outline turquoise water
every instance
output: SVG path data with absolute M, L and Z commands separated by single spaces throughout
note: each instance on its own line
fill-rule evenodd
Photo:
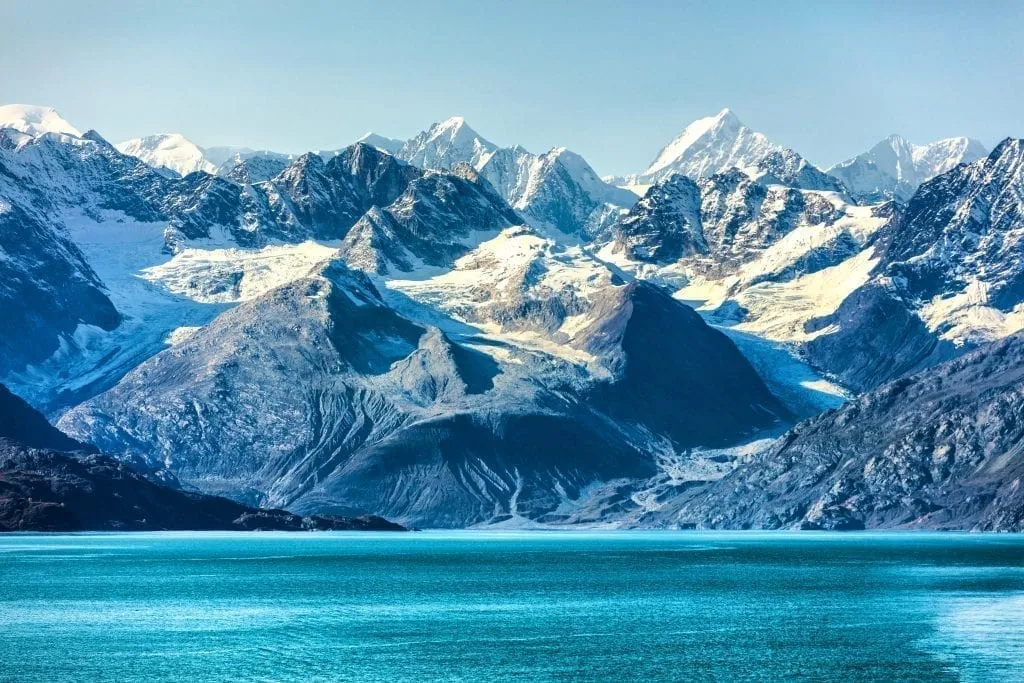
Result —
M 0 680 L 272 679 L 341 680 L 640 680 L 828 679 L 833 680 L 1024 680 L 1024 537 L 1003 535 L 867 534 L 862 535 L 665 532 L 549 533 L 428 532 L 411 534 L 331 533 L 285 534 L 119 534 L 0 537 Z

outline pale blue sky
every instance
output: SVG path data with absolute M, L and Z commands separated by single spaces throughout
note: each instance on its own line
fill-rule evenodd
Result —
M 730 106 L 745 123 L 824 166 L 855 154 L 895 131 L 919 143 L 951 135 L 970 135 L 990 146 L 1007 135 L 1024 136 L 1024 2 L 997 2 L 541 2 L 390 2 L 101 2 L 1 0 L 0 103 L 50 104 L 79 129 L 95 128 L 112 141 L 157 132 L 181 132 L 203 145 L 238 144 L 290 152 L 343 146 L 367 131 L 407 138 L 436 120 L 460 113 L 481 134 L 499 144 L 519 143 L 536 152 L 562 145 L 581 153 L 603 174 L 639 170 L 691 120 Z

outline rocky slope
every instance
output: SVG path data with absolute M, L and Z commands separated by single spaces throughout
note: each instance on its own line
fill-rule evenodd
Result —
M 165 465 L 186 484 L 255 504 L 321 512 L 381 514 L 417 526 L 460 526 L 507 517 L 534 518 L 576 497 L 593 482 L 649 476 L 658 469 L 648 450 L 656 442 L 663 451 L 724 442 L 774 424 L 788 415 L 729 341 L 706 326 L 695 313 L 648 284 L 611 284 L 587 304 L 595 307 L 590 324 L 569 342 L 603 368 L 605 374 L 555 355 L 476 336 L 468 327 L 459 342 L 440 329 L 396 312 L 366 276 L 334 263 L 313 278 L 294 282 L 228 311 L 187 340 L 142 364 L 111 390 L 69 412 L 59 423 L 73 434 L 90 439 L 106 451 L 142 455 Z M 513 327 L 534 323 L 545 316 L 514 308 L 501 316 Z M 460 323 L 439 321 L 455 335 Z M 679 354 L 666 363 L 667 343 Z
M 29 448 L 48 449 L 58 451 L 77 451 L 94 454 L 98 450 L 90 444 L 85 444 L 70 437 L 51 425 L 44 416 L 14 394 L 4 385 L 0 384 L 0 437 Z
M 301 517 L 282 510 L 259 510 L 225 499 L 191 493 L 152 482 L 118 460 L 97 454 L 94 447 L 75 441 L 49 425 L 44 417 L 0 385 L 0 531 L 59 531 L 226 530 L 266 529 L 281 530 L 331 529 L 346 530 L 400 530 L 404 528 L 380 518 Z
M 799 424 L 770 448 L 708 487 L 688 492 L 648 516 L 647 523 L 716 528 L 785 528 L 830 529 L 891 528 L 1024 531 L 1024 337 L 1016 335 L 949 362 L 882 386 L 833 411 Z
M 860 207 L 847 203 L 836 193 L 804 191 L 779 185 L 764 186 L 737 169 L 694 180 L 678 173 L 652 186 L 637 205 L 599 238 L 602 256 L 639 275 L 680 289 L 679 298 L 705 302 L 705 308 L 727 308 L 730 300 L 759 285 L 795 281 L 837 265 L 862 252 L 874 240 L 879 229 L 890 222 L 893 211 L 886 207 Z
M 678 173 L 653 186 L 635 207 L 610 230 L 615 251 L 624 253 L 629 259 L 660 265 L 667 265 L 692 256 L 709 256 L 718 272 L 725 272 L 739 264 L 747 262 L 756 254 L 780 240 L 801 225 L 814 225 L 825 231 L 846 215 L 843 204 L 834 197 L 819 193 L 807 192 L 779 185 L 763 186 L 736 168 L 695 181 Z

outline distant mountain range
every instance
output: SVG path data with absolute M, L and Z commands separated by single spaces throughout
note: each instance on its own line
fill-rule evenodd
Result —
M 829 169 L 828 173 L 841 181 L 858 200 L 870 203 L 893 199 L 903 202 L 908 201 L 921 184 L 963 163 L 970 163 L 986 156 L 988 152 L 980 142 L 965 137 L 944 139 L 922 146 L 915 145 L 896 135 L 892 135 L 861 155 L 840 163 Z
M 233 148 L 201 148 L 175 134 L 110 144 L 94 131 L 81 133 L 48 108 L 0 106 L 0 380 L 58 421 L 62 430 L 142 472 L 251 506 L 289 509 L 300 514 L 381 515 L 412 526 L 611 524 L 798 527 L 917 526 L 1017 528 L 1010 477 L 1018 457 L 1009 440 L 984 485 L 1000 491 L 998 508 L 951 503 L 980 483 L 952 456 L 939 493 L 920 484 L 931 511 L 906 503 L 911 483 L 896 476 L 872 481 L 872 495 L 896 512 L 824 493 L 822 480 L 804 476 L 783 446 L 815 424 L 814 458 L 834 457 L 823 445 L 842 425 L 818 414 L 914 372 L 919 383 L 956 382 L 966 410 L 989 410 L 975 374 L 949 370 L 972 348 L 983 354 L 1024 327 L 1018 234 L 1024 234 L 1022 141 L 1007 139 L 989 154 L 965 137 L 916 148 L 896 138 L 826 172 L 746 127 L 728 110 L 693 123 L 639 175 L 602 181 L 582 157 L 560 147 L 538 155 L 519 147 L 498 147 L 454 116 L 403 142 L 370 133 L 350 147 L 295 156 Z M 906 429 L 924 429 L 935 414 L 906 404 Z M 728 482 L 766 485 L 763 498 L 731 495 Z M 873 417 L 879 429 L 902 410 L 895 398 Z M 798 501 L 787 514 L 768 510 L 779 499 Z M 929 441 L 941 451 L 954 437 Z M 1012 372 L 1000 386 L 1016 391 Z

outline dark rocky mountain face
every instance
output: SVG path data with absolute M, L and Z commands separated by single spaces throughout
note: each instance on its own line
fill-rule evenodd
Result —
M 591 400 L 603 412 L 622 422 L 643 426 L 654 433 L 666 435 L 679 447 L 728 445 L 736 442 L 737 435 L 758 426 L 767 426 L 790 416 L 725 335 L 709 327 L 694 310 L 681 304 L 660 288 L 647 283 L 635 282 L 620 289 L 618 294 L 624 301 L 589 331 L 593 343 L 606 344 L 610 342 L 622 349 L 621 366 L 615 381 L 596 385 Z
M 404 528 L 380 518 L 301 517 L 283 510 L 258 510 L 226 499 L 192 493 L 154 483 L 116 459 L 97 454 L 94 447 L 77 442 L 50 425 L 40 414 L 0 384 L 0 531 L 43 531 L 236 530 L 259 529 L 292 530 L 333 529 L 358 530 L 400 530 Z
M 1024 140 L 1007 139 L 998 145 L 988 157 L 972 164 L 958 167 L 922 185 L 909 202 L 902 219 L 896 223 L 882 265 L 889 277 L 905 281 L 903 288 L 910 296 L 921 300 L 958 293 L 972 281 L 985 282 L 988 300 L 998 308 L 1005 310 L 1020 302 L 1024 286 L 1024 269 L 1020 236 L 1024 222 Z
M 827 227 L 842 217 L 842 212 L 822 195 L 782 186 L 766 186 L 736 169 L 694 180 L 678 173 L 652 186 L 645 195 L 609 232 L 615 247 L 634 260 L 660 265 L 670 264 L 686 257 L 708 257 L 705 264 L 693 263 L 709 271 L 724 272 L 779 240 L 802 223 Z
M 120 323 L 120 315 L 107 296 L 102 284 L 77 247 L 68 237 L 48 223 L 44 217 L 0 197 L 0 329 L 0 376 L 48 357 L 58 349 L 60 337 L 73 333 L 79 324 L 92 325 L 105 330 L 113 329 Z
M 674 524 L 692 524 L 714 528 L 818 528 L 831 529 L 892 528 L 1024 530 L 1024 451 L 1024 336 L 1016 335 L 910 377 L 898 379 L 818 417 L 799 424 L 772 447 L 719 481 L 683 496 L 662 519 Z
M 0 437 L 32 448 L 49 449 L 60 451 L 73 451 L 96 452 L 96 448 L 89 444 L 84 444 L 68 436 L 50 424 L 45 417 L 12 392 L 4 385 L 0 384 Z
M 763 175 L 757 179 L 762 184 L 779 184 L 794 188 L 816 191 L 828 191 L 840 193 L 845 193 L 846 189 L 842 182 L 817 168 L 790 149 L 777 149 L 759 159 L 756 168 Z
M 405 530 L 401 526 L 373 516 L 352 518 L 297 515 L 283 510 L 252 508 L 227 499 L 173 489 L 153 483 L 114 458 L 96 454 L 70 454 L 44 449 L 31 448 L 0 438 L 0 531 L 64 532 L 69 531 L 232 530 Z
M 613 240 L 628 256 L 637 260 L 656 263 L 671 263 L 683 257 L 706 252 L 708 248 L 704 237 L 700 209 L 700 190 L 695 181 L 680 173 L 653 186 L 637 204 L 612 228 Z
M 825 370 L 855 392 L 866 391 L 894 378 L 923 369 L 952 358 L 966 350 L 938 337 L 926 325 L 898 291 L 884 283 L 870 283 L 854 291 L 845 299 L 835 313 L 812 321 L 809 330 L 831 328 L 835 330 L 804 343 L 800 350 L 812 364 Z
M 269 216 L 261 216 L 257 219 L 269 230 L 280 233 L 289 239 L 341 239 L 357 220 L 373 206 L 384 207 L 395 201 L 421 172 L 370 146 L 356 144 L 326 162 L 318 154 L 308 153 L 300 157 L 275 178 L 255 188 L 269 210 Z

